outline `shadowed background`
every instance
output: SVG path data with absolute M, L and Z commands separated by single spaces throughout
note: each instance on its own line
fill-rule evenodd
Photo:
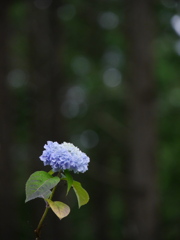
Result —
M 34 200 L 25 204 L 25 183 L 32 172 L 40 170 L 48 170 L 39 159 L 46 141 L 71 142 L 87 154 L 91 160 L 88 173 L 74 175 L 74 179 L 82 182 L 83 187 L 89 192 L 90 198 L 89 204 L 78 209 L 76 198 L 71 191 L 66 201 L 72 209 L 70 215 L 61 221 L 53 214 L 49 213 L 42 232 L 42 240 L 72 239 L 101 240 L 175 240 L 180 238 L 180 199 L 179 186 L 180 165 L 179 160 L 180 146 L 180 80 L 180 5 L 179 1 L 171 0 L 154 1 L 150 0 L 111 0 L 74 0 L 70 1 L 54 0 L 14 1 L 8 0 L 1 3 L 0 14 L 0 168 L 1 221 L 0 238 L 4 240 L 15 239 L 13 240 L 35 239 L 34 231 L 42 215 L 45 205 L 42 199 Z M 64 200 L 66 187 L 62 184 L 54 199 Z

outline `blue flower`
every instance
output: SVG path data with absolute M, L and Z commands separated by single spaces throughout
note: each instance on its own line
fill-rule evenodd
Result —
M 79 173 L 79 172 L 83 173 L 88 170 L 88 164 L 90 161 L 89 157 L 84 153 L 77 147 L 70 143 L 64 142 L 60 144 L 56 142 L 48 141 L 44 146 L 45 149 L 40 157 L 40 160 L 43 161 L 44 165 L 49 165 L 51 166 L 53 171 L 55 172 L 67 170 L 72 171 L 75 173 Z

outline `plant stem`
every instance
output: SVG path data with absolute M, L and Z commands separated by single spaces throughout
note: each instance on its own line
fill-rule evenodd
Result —
M 35 231 L 36 236 L 36 240 L 38 240 L 40 236 L 40 232 L 42 227 L 42 225 L 49 210 L 49 206 L 47 205 L 43 214 L 37 228 Z
M 41 218 L 37 227 L 34 232 L 35 232 L 36 236 L 36 240 L 39 240 L 40 236 L 41 229 L 43 225 L 43 223 L 50 208 L 47 202 L 46 203 L 46 207 L 44 212 Z M 51 200 L 53 198 L 55 191 L 57 187 L 57 185 L 53 188 L 51 196 L 48 198 Z M 60 177 L 60 171 L 58 174 L 58 177 Z

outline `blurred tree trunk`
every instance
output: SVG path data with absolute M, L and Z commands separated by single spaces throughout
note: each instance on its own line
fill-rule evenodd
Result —
M 128 45 L 128 120 L 129 124 L 128 147 L 128 160 L 126 164 L 127 176 L 126 182 L 128 187 L 126 194 L 127 218 L 126 240 L 153 240 L 158 239 L 156 234 L 157 228 L 157 201 L 158 197 L 157 190 L 156 167 L 156 147 L 157 143 L 156 124 L 157 119 L 156 106 L 155 81 L 153 75 L 153 14 L 152 16 L 153 1 L 149 0 L 126 0 L 126 34 Z
M 60 1 L 53 1 L 51 5 L 46 9 L 37 8 L 33 5 L 30 6 L 30 16 L 29 20 L 30 30 L 29 36 L 30 40 L 30 62 L 31 88 L 30 92 L 32 100 L 32 108 L 31 143 L 30 156 L 32 161 L 31 166 L 31 171 L 33 172 L 44 168 L 43 164 L 39 159 L 39 157 L 42 153 L 44 145 L 48 140 L 62 142 L 66 140 L 65 125 L 64 117 L 61 114 L 60 109 L 64 94 L 63 95 L 65 79 L 64 78 L 62 59 L 63 41 L 63 32 L 57 16 L 57 10 L 61 5 Z M 65 239 L 72 232 L 64 231 L 64 221 L 60 222 L 58 218 L 53 214 L 49 213 L 47 217 L 46 225 L 42 231 L 42 239 L 57 239 L 58 237 Z M 45 205 L 42 201 L 38 203 L 37 201 L 31 204 L 33 210 L 33 224 L 35 228 L 43 213 Z
M 17 235 L 16 236 L 17 231 L 16 226 L 17 221 L 16 210 L 16 202 L 14 184 L 14 176 L 13 165 L 11 156 L 12 144 L 12 114 L 11 95 L 8 88 L 8 84 L 7 77 L 9 68 L 8 65 L 8 59 L 9 55 L 8 46 L 9 39 L 8 32 L 9 34 L 8 13 L 10 1 L 3 1 L 1 5 L 0 12 L 0 31 L 1 35 L 0 40 L 0 170 L 1 168 L 0 177 L 0 185 L 1 217 L 2 217 L 0 225 L 0 239 L 8 240 L 11 239 L 16 239 Z
M 65 81 L 64 78 L 62 60 L 61 61 L 63 46 L 63 36 L 62 29 L 58 21 L 57 14 L 57 10 L 59 1 L 53 1 L 52 5 L 47 9 L 36 9 L 33 5 L 31 8 L 32 10 L 30 14 L 30 65 L 32 101 L 33 102 L 32 107 L 33 126 L 32 127 L 35 134 L 33 134 L 33 141 L 36 141 L 40 145 L 41 152 L 46 140 L 55 140 L 60 141 L 65 138 L 64 123 L 64 119 L 60 112 L 61 103 L 64 96 L 63 89 Z
M 94 233 L 94 239 L 98 239 L 109 240 L 111 239 L 111 229 L 112 229 L 110 216 L 108 206 L 110 188 L 105 181 L 105 184 L 103 181 L 98 184 L 97 185 L 97 181 L 93 182 L 92 180 L 92 190 L 95 194 L 95 199 L 92 199 L 91 205 L 92 203 L 93 207 L 93 212 L 92 210 L 93 217 L 94 227 L 93 225 Z M 101 176 L 102 170 L 102 166 L 106 166 L 107 165 L 110 158 L 110 154 L 111 154 L 109 147 L 108 149 L 109 143 L 103 144 L 102 148 L 99 148 L 98 159 L 98 165 L 94 168 L 93 172 L 102 178 L 107 176 Z M 103 150 L 106 149 L 106 151 Z M 108 151 L 109 148 L 109 153 Z

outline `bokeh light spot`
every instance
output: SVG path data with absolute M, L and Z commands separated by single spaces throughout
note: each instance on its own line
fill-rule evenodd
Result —
M 15 88 L 19 88 L 23 87 L 27 84 L 28 80 L 27 82 L 27 76 L 25 72 L 21 69 L 15 69 L 13 70 L 8 73 L 7 80 L 10 87 Z
M 75 102 L 71 100 L 66 100 L 62 103 L 61 108 L 61 112 L 63 115 L 64 116 L 67 118 L 72 118 L 76 117 L 79 113 L 79 105 Z
M 104 84 L 108 86 L 109 87 L 117 87 L 121 82 L 121 74 L 118 69 L 114 68 L 109 68 L 106 70 L 105 71 L 103 75 L 103 80 Z
M 119 22 L 119 18 L 115 13 L 111 12 L 103 12 L 103 13 L 99 15 L 98 21 L 100 26 L 105 29 L 109 30 L 114 29 L 118 26 Z
M 92 130 L 88 129 L 88 130 L 83 131 L 81 135 L 80 136 L 80 141 L 83 147 L 88 148 L 88 149 L 93 148 L 98 144 L 99 140 L 99 138 L 96 132 Z
M 180 36 L 180 16 L 178 15 L 174 15 L 171 19 L 171 24 L 176 33 Z
M 83 103 L 85 101 L 86 95 L 85 90 L 80 86 L 74 86 L 70 88 L 67 92 L 67 98 L 72 100 L 73 101 L 77 102 L 78 103 Z

